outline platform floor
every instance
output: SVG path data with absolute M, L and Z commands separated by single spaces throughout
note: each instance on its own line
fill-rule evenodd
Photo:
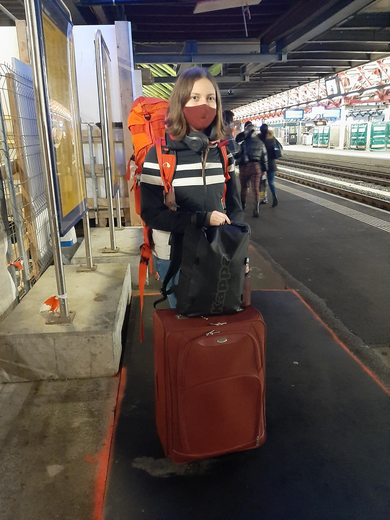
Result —
M 316 147 L 301 145 L 283 145 L 283 149 L 289 154 L 296 153 L 301 153 L 314 154 L 323 153 L 332 156 L 358 157 L 365 158 L 374 158 L 377 160 L 390 161 L 390 150 L 381 150 L 365 151 L 359 150 L 339 149 L 335 149 Z
M 283 520 L 384 520 L 388 518 L 388 498 L 390 490 L 388 482 L 388 396 L 385 390 L 351 355 L 293 291 L 255 291 L 252 302 L 263 313 L 267 326 L 267 440 L 261 448 L 185 465 L 174 465 L 165 459 L 156 431 L 154 416 L 154 383 L 152 321 L 152 296 L 146 297 L 146 341 L 140 345 L 136 333 L 139 316 L 137 303 L 132 306 L 129 326 L 130 336 L 125 350 L 124 363 L 127 379 L 113 446 L 103 519 L 108 520 Z
M 276 182 L 279 204 L 275 209 L 269 204 L 260 206 L 260 216 L 259 220 L 251 218 L 252 203 L 247 204 L 246 219 L 251 225 L 251 239 L 258 245 L 261 256 L 268 254 L 275 269 L 282 273 L 289 287 L 293 287 L 306 292 L 309 301 L 310 295 L 316 295 L 351 332 L 372 348 L 388 347 L 390 304 L 388 285 L 390 270 L 388 259 L 390 239 L 390 213 L 311 188 L 303 186 L 278 178 Z M 337 325 L 334 321 L 330 325 L 334 331 Z

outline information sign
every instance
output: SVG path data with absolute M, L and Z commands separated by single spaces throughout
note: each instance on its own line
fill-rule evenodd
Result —
M 78 103 L 73 40 L 72 23 L 62 5 L 55 0 L 41 0 L 42 13 L 42 26 L 45 55 L 44 65 L 46 69 L 47 85 L 51 116 L 51 131 L 56 162 L 54 170 L 55 174 L 56 199 L 61 235 L 65 235 L 82 217 L 86 209 L 86 200 L 85 177 L 82 150 L 80 120 Z
M 319 147 L 326 148 L 329 146 L 330 132 L 330 127 L 326 126 L 324 126 L 319 128 Z
M 314 147 L 318 147 L 319 133 L 320 128 L 319 127 L 315 127 L 313 132 L 313 136 L 312 145 Z
M 372 123 L 371 129 L 370 144 L 370 149 L 377 150 L 386 149 L 386 144 L 387 124 L 385 121 L 380 123 Z
M 291 109 L 289 110 L 285 110 L 284 113 L 284 119 L 303 119 L 304 115 L 304 111 L 301 109 L 299 109 L 295 110 Z
M 357 124 L 352 124 L 351 127 L 350 143 L 349 148 L 352 149 L 357 149 L 358 128 L 360 126 Z
M 360 123 L 358 126 L 357 147 L 357 149 L 361 150 L 365 150 L 367 145 L 367 127 L 368 127 L 367 123 Z
M 386 134 L 386 148 L 389 149 L 390 149 L 390 123 L 387 123 Z

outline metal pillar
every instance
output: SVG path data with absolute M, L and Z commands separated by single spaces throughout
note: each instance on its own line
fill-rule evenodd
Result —
M 6 131 L 4 113 L 2 106 L 1 97 L 0 100 L 0 140 L 2 143 L 4 155 L 4 162 L 8 185 L 15 227 L 19 254 L 23 262 L 23 268 L 22 275 L 24 288 L 27 293 L 30 287 L 29 276 L 29 259 L 24 248 L 23 231 L 23 220 L 19 210 L 15 192 L 15 188 L 13 180 L 12 170 Z M 13 259 L 15 262 L 16 258 Z
M 25 7 L 30 56 L 32 67 L 33 80 L 37 120 L 42 152 L 42 162 L 49 217 L 54 263 L 60 309 L 60 317 L 57 323 L 69 323 L 72 319 L 69 312 L 61 250 L 58 217 L 55 195 L 54 177 L 56 169 L 55 157 L 53 152 L 50 129 L 51 125 L 48 93 L 47 89 L 46 72 L 43 59 L 44 54 L 41 19 L 38 9 L 40 5 L 33 0 L 25 0 Z M 40 24 L 38 28 L 38 19 Z
M 89 220 L 88 212 L 87 210 L 83 217 L 83 224 L 84 238 L 86 253 L 86 267 L 81 266 L 77 270 L 77 272 L 94 271 L 97 269 L 97 266 L 93 264 L 92 246 L 91 239 Z
M 109 220 L 110 238 L 111 249 L 105 252 L 117 252 L 114 222 L 113 200 L 112 183 L 111 160 L 109 133 L 109 125 L 107 101 L 105 93 L 105 74 L 103 60 L 103 44 L 107 53 L 109 52 L 104 42 L 101 31 L 97 30 L 95 34 L 95 46 L 96 64 L 98 88 L 99 108 L 101 128 L 102 138 L 103 160 L 106 192 L 108 215 Z
M 95 221 L 96 227 L 98 224 L 98 185 L 95 172 L 95 162 L 96 158 L 95 157 L 93 144 L 92 127 L 91 123 L 87 123 L 88 133 L 89 154 L 90 158 L 90 168 L 93 187 L 93 194 L 95 213 Z
M 346 128 L 346 107 L 342 105 L 341 109 L 340 118 L 340 127 L 339 140 L 339 144 L 338 148 L 340 149 L 344 149 L 345 134 Z
M 122 230 L 123 228 L 121 222 L 121 210 L 120 195 L 120 191 L 119 186 L 116 195 L 116 210 L 117 224 L 117 228 L 118 230 Z

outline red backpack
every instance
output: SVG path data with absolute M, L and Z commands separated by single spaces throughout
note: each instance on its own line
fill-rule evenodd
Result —
M 134 153 L 133 158 L 136 165 L 133 185 L 131 189 L 135 194 L 135 206 L 137 214 L 141 215 L 141 194 L 140 183 L 143 165 L 147 154 L 150 148 L 155 145 L 162 180 L 163 180 L 166 204 L 174 210 L 174 198 L 172 182 L 176 167 L 176 155 L 166 147 L 165 136 L 166 131 L 165 124 L 169 102 L 163 99 L 139 97 L 133 102 L 128 119 L 128 127 L 132 134 Z M 144 294 L 148 265 L 152 274 L 152 230 L 143 223 L 143 230 L 144 242 L 141 248 L 141 252 L 139 268 L 139 284 L 141 311 L 141 343 L 143 340 L 143 328 L 142 315 L 144 299 Z M 224 142 L 221 147 L 222 154 L 224 162 L 225 180 L 229 180 L 227 151 Z M 127 179 L 130 180 L 130 159 L 127 168 Z

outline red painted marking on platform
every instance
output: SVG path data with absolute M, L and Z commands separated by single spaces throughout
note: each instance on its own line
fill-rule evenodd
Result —
M 97 475 L 95 487 L 95 500 L 93 520 L 102 520 L 103 508 L 108 475 L 112 462 L 110 464 L 110 457 L 114 444 L 114 438 L 125 390 L 127 377 L 127 372 L 126 368 L 122 368 L 119 376 L 120 378 L 118 393 L 114 416 L 108 428 L 104 445 L 102 451 L 95 455 L 95 459 L 98 463 Z
M 147 293 L 146 291 L 144 294 L 145 298 L 147 296 L 161 296 L 161 292 Z M 133 291 L 133 296 L 139 296 L 139 291 Z
M 389 396 L 390 394 L 390 390 L 386 388 L 383 384 L 371 370 L 366 366 L 365 366 L 363 362 L 351 352 L 348 348 L 324 322 L 306 302 L 298 292 L 292 289 L 288 289 L 296 295 L 311 312 L 318 321 L 327 329 L 334 339 L 361 367 Z
M 93 464 L 97 464 L 99 461 L 97 456 L 95 455 L 86 455 L 86 457 L 85 458 L 88 463 Z

